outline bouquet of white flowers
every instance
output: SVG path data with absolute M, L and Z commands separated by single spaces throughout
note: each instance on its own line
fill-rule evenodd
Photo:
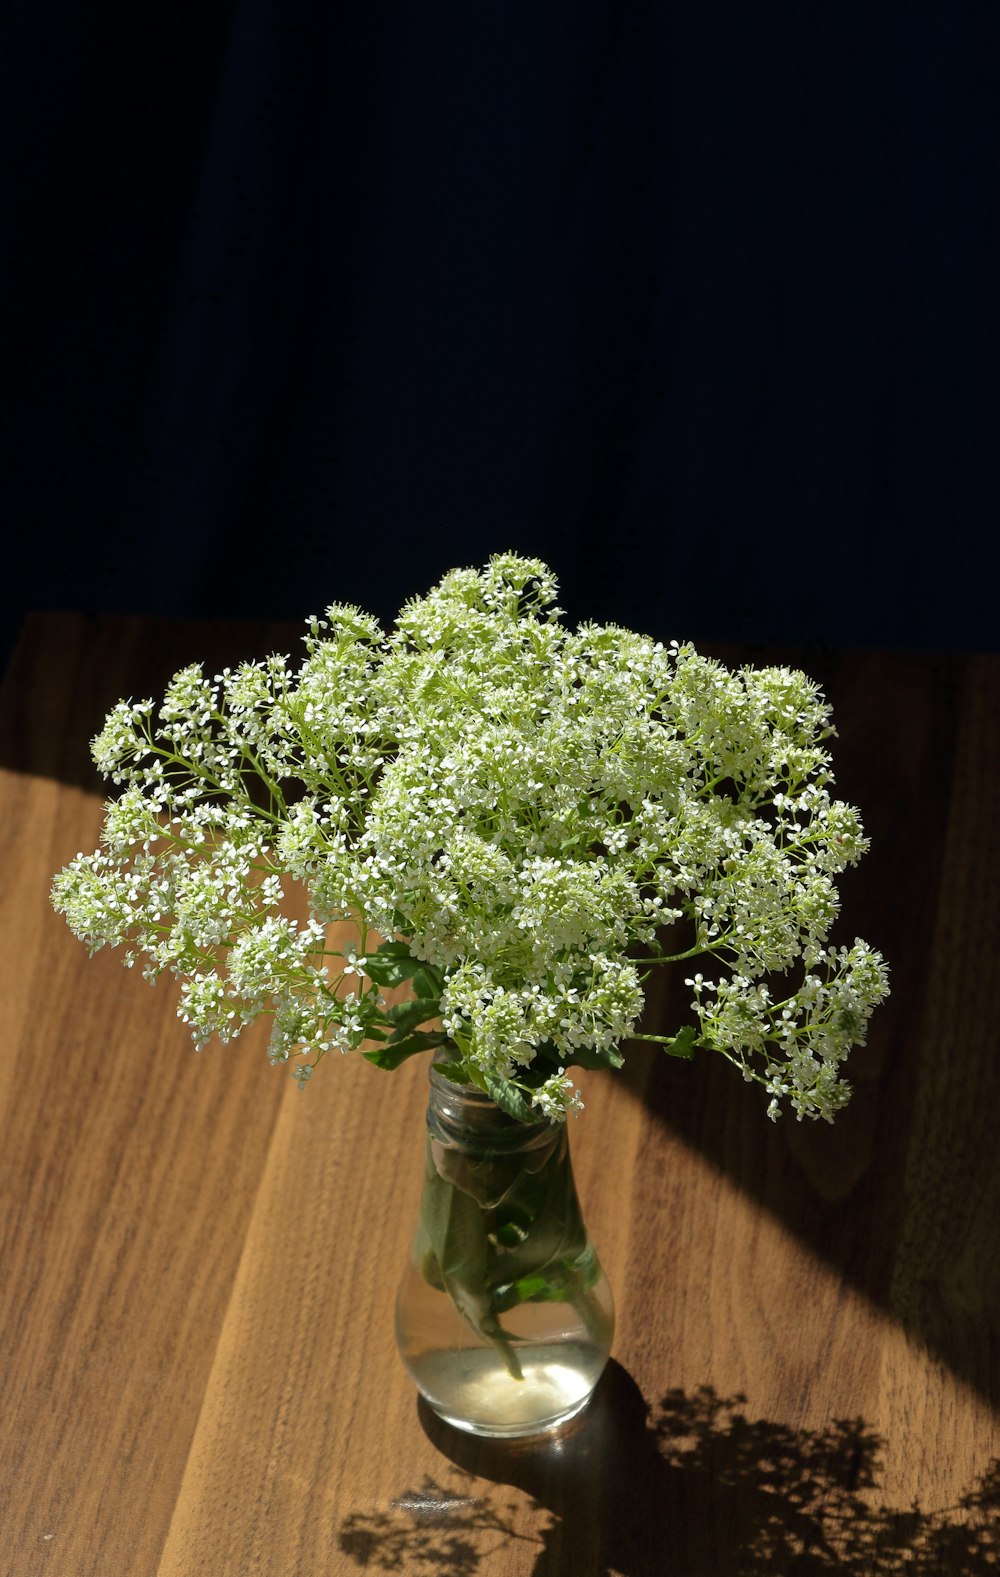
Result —
M 542 562 L 504 552 L 481 570 L 453 570 L 426 596 L 406 603 L 390 635 L 357 607 L 335 604 L 309 623 L 300 667 L 277 655 L 208 677 L 197 664 L 175 674 L 162 701 L 119 702 L 92 745 L 95 763 L 122 791 L 108 804 L 100 849 L 77 857 L 55 880 L 52 900 L 90 950 L 119 944 L 152 982 L 168 971 L 182 980 L 179 1009 L 200 1048 L 214 1035 L 227 1042 L 264 1012 L 274 1016 L 268 1053 L 305 1083 L 328 1052 L 357 1050 L 382 1069 L 431 1048 L 449 1079 L 477 1086 L 513 1117 L 559 1120 L 580 1103 L 571 1070 L 620 1065 L 623 1040 L 650 1040 L 685 1058 L 700 1046 L 720 1053 L 765 1090 L 772 1118 L 786 1097 L 798 1116 L 829 1118 L 850 1096 L 841 1065 L 888 989 L 886 963 L 863 941 L 835 949 L 826 941 L 839 904 L 834 878 L 867 849 L 856 809 L 831 797 L 830 711 L 813 681 L 784 667 L 730 671 L 684 644 L 664 644 L 618 626 L 562 625 L 554 575 Z M 670 1036 L 636 1033 L 649 971 L 670 963 L 690 968 L 691 1019 Z M 330 947 L 328 928 L 336 920 L 357 926 L 352 947 Z M 305 890 L 308 920 L 287 913 L 293 883 Z M 390 1006 L 382 989 L 406 982 L 410 993 Z M 800 964 L 796 979 L 774 989 L 765 981 Z

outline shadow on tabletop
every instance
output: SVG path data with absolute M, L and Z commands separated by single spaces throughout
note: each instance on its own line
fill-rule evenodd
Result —
M 746 1417 L 740 1395 L 722 1399 L 708 1386 L 691 1393 L 670 1390 L 650 1409 L 625 1369 L 612 1360 L 588 1410 L 559 1434 L 535 1442 L 490 1443 L 448 1427 L 420 1402 L 420 1422 L 432 1443 L 453 1465 L 400 1493 L 388 1510 L 356 1511 L 343 1520 L 339 1534 L 340 1550 L 359 1568 L 375 1572 L 475 1577 L 497 1549 L 521 1542 L 533 1576 L 630 1577 L 719 1577 L 720 1573 L 770 1577 L 901 1572 L 975 1577 L 1000 1570 L 1000 1461 L 995 1461 L 955 1506 L 942 1509 L 887 1506 L 878 1495 L 882 1440 L 859 1419 L 835 1421 L 819 1432 Z M 483 1494 L 483 1478 L 497 1486 Z M 506 1492 L 519 1489 L 529 1502 Z

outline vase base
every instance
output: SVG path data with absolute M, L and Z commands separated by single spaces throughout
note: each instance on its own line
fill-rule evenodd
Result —
M 579 1416 L 589 1404 L 590 1398 L 589 1394 L 567 1410 L 551 1419 L 528 1423 L 505 1425 L 482 1423 L 451 1415 L 442 1409 L 429 1404 L 436 1415 L 449 1425 L 463 1432 L 483 1438 L 510 1440 L 538 1437 L 552 1433 Z
M 605 1351 L 575 1346 L 543 1350 L 521 1357 L 522 1378 L 513 1379 L 494 1349 L 424 1355 L 418 1364 L 408 1364 L 426 1401 L 441 1419 L 459 1430 L 485 1438 L 516 1439 L 551 1433 L 577 1416 L 587 1406 L 605 1363 Z

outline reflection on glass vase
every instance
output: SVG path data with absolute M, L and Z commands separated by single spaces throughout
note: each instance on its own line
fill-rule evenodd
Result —
M 426 1167 L 419 1222 L 396 1302 L 396 1337 L 401 1358 L 427 1403 L 448 1423 L 474 1434 L 506 1438 L 539 1434 L 566 1422 L 585 1407 L 606 1364 L 613 1336 L 614 1314 L 610 1289 L 583 1223 L 570 1162 L 566 1124 L 515 1121 L 474 1086 L 453 1084 L 432 1064 L 427 1122 Z

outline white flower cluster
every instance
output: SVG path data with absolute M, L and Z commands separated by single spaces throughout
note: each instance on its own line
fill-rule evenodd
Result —
M 683 644 L 664 644 L 616 626 L 563 627 L 552 573 L 541 561 L 496 554 L 483 570 L 453 570 L 425 597 L 407 603 L 388 638 L 371 617 L 342 604 L 311 620 L 301 667 L 277 656 L 208 678 L 194 665 L 175 676 L 155 719 L 152 701 L 118 704 L 93 745 L 95 762 L 123 791 L 108 807 L 101 849 L 79 857 L 55 880 L 54 901 L 89 947 L 125 944 L 129 963 L 142 951 L 150 979 L 167 969 L 184 980 L 181 1009 L 200 1045 L 214 1033 L 227 1040 L 263 1011 L 273 1012 L 272 1060 L 294 1058 L 301 1081 L 328 1050 L 399 1038 L 435 1018 L 442 1029 L 404 1040 L 406 1052 L 443 1041 L 453 1068 L 520 1093 L 551 1119 L 579 1104 L 567 1068 L 614 1064 L 643 1007 L 642 983 L 652 965 L 703 956 L 720 972 L 692 977 L 698 1043 L 722 1051 L 770 1093 L 772 1116 L 787 1096 L 798 1115 L 830 1117 L 849 1095 L 839 1067 L 888 988 L 885 963 L 863 943 L 837 951 L 825 944 L 839 905 L 834 877 L 866 850 L 857 811 L 830 796 L 830 710 L 809 678 L 781 667 L 732 673 Z M 404 942 L 417 1001 L 409 1015 L 384 1012 L 377 952 L 330 974 L 324 927 L 353 917 L 365 955 L 369 928 Z M 287 880 L 304 884 L 312 919 L 301 927 L 280 912 Z M 801 958 L 806 975 L 796 990 L 774 1002 L 761 976 L 786 971 Z M 663 951 L 664 928 L 687 930 L 679 951 Z

